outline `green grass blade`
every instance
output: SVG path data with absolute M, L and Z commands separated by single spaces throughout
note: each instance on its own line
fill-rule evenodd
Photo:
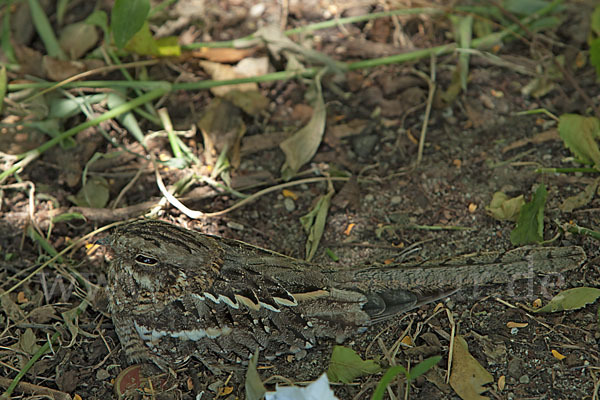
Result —
M 67 60 L 68 58 L 60 46 L 48 19 L 38 0 L 28 0 L 28 2 L 33 22 L 36 29 L 45 46 L 47 52 L 49 56 L 62 60 Z

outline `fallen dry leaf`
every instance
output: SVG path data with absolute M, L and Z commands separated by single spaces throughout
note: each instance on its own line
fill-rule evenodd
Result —
M 507 327 L 510 328 L 523 328 L 528 326 L 528 323 L 522 323 L 510 321 L 507 323 Z
M 499 377 L 497 385 L 499 391 L 503 391 L 505 387 L 506 383 L 506 377 L 507 376 L 503 375 Z
M 202 61 L 198 64 L 215 80 L 230 80 L 245 77 L 234 70 L 234 67 L 226 64 L 222 64 L 208 61 Z M 258 86 L 255 82 L 243 83 L 234 85 L 220 86 L 211 88 L 210 91 L 216 96 L 222 97 L 227 93 L 233 90 L 246 91 L 258 91 Z
M 459 396 L 464 400 L 484 400 L 490 398 L 480 394 L 487 390 L 484 386 L 494 381 L 492 375 L 486 370 L 481 365 L 469 352 L 467 343 L 462 336 L 456 336 L 454 340 L 454 348 L 452 369 L 450 379 L 450 385 Z
M 237 62 L 247 57 L 252 54 L 256 50 L 252 48 L 248 49 L 220 48 L 209 48 L 203 47 L 203 48 L 190 52 L 195 57 L 206 59 L 206 60 L 218 63 L 228 63 Z

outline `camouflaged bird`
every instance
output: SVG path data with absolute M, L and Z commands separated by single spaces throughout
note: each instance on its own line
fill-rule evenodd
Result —
M 360 333 L 373 324 L 450 294 L 461 287 L 487 283 L 504 283 L 529 274 L 544 274 L 576 268 L 586 259 L 581 247 L 523 248 L 503 253 L 489 253 L 383 268 L 353 269 L 323 268 L 242 242 L 204 234 L 157 220 L 140 220 L 120 227 L 100 242 L 109 246 L 115 254 L 108 268 L 108 292 L 109 308 L 116 330 L 129 361 L 133 363 L 151 361 L 163 369 L 180 367 L 193 356 L 208 364 L 223 362 L 246 362 L 257 348 L 268 360 L 279 355 L 302 352 L 316 345 L 319 338 L 332 338 L 340 342 L 350 335 Z

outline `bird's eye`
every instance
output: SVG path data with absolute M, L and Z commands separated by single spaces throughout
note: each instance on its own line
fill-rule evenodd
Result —
M 152 266 L 158 263 L 158 260 L 154 258 L 140 254 L 135 257 L 135 261 L 140 264 Z

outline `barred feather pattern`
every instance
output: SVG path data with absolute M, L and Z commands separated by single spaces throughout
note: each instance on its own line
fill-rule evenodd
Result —
M 153 362 L 162 369 L 175 368 L 185 364 L 193 355 L 209 366 L 227 363 L 246 363 L 257 348 L 268 360 L 283 354 L 299 354 L 313 347 L 323 338 L 343 341 L 349 336 L 362 332 L 371 325 L 448 295 L 465 286 L 490 283 L 505 283 L 518 278 L 575 269 L 585 261 L 585 254 L 580 247 L 522 248 L 502 253 L 486 253 L 378 268 L 359 269 L 323 267 L 292 258 L 242 242 L 196 232 L 158 220 L 140 220 L 119 227 L 108 237 L 99 241 L 112 249 L 113 257 L 109 264 L 107 293 L 113 322 L 129 362 Z

